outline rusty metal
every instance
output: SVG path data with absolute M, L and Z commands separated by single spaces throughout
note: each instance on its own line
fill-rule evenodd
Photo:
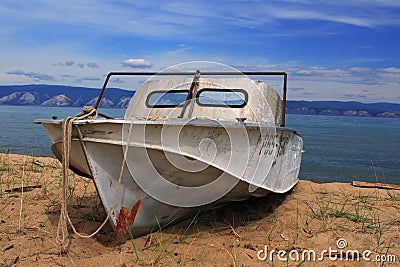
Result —
M 283 92 L 282 101 L 282 105 L 281 126 L 284 127 L 285 127 L 286 109 L 286 105 L 287 89 L 287 75 L 285 72 L 283 75 L 284 80 L 283 83 Z
M 287 72 L 202 72 L 201 74 L 204 76 L 210 75 L 221 76 L 225 75 L 226 76 L 239 75 L 243 74 L 249 76 L 283 76 L 283 86 L 282 107 L 282 114 L 281 118 L 282 118 L 281 126 L 284 127 L 285 125 L 286 106 L 287 88 Z M 112 75 L 113 76 L 152 76 L 156 75 L 161 76 L 191 76 L 195 75 L 195 72 L 110 72 L 107 76 L 95 105 L 96 110 L 99 106 L 102 98 L 106 89 L 108 83 Z
M 112 224 L 113 227 L 117 235 L 122 238 L 128 236 L 129 234 L 129 229 L 133 224 L 140 206 L 141 204 L 141 199 L 138 199 L 138 200 L 132 208 L 130 212 L 129 213 L 127 208 L 123 206 L 120 210 L 120 212 L 116 214 L 117 224 Z
M 94 108 L 96 109 L 98 108 L 104 93 L 109 80 L 112 75 L 114 75 L 111 71 L 107 76 L 102 88 L 102 89 L 99 95 L 96 103 Z
M 200 78 L 200 71 L 198 70 L 196 70 L 194 77 L 189 90 L 183 107 L 182 108 L 181 112 L 178 118 L 183 118 L 185 112 L 187 107 L 189 104 L 189 99 L 190 101 L 193 97 L 193 93 L 194 89 Z

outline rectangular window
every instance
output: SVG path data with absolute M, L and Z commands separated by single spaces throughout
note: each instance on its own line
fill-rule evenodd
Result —
M 161 91 L 154 91 L 150 93 L 147 97 L 146 104 L 147 107 L 163 108 L 174 107 L 183 106 L 184 103 L 188 94 L 188 90 L 171 90 L 165 91 L 159 90 Z
M 245 106 L 248 100 L 248 96 L 247 92 L 241 89 L 226 89 L 208 88 L 204 88 L 197 93 L 196 100 L 197 104 L 201 106 L 224 107 L 240 108 Z

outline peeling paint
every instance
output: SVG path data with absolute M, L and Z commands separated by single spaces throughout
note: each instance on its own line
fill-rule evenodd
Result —
M 141 199 L 139 199 L 136 203 L 132 208 L 130 212 L 129 213 L 127 208 L 123 206 L 118 214 L 116 214 L 117 224 L 112 226 L 114 229 L 116 233 L 119 237 L 123 237 L 128 235 L 129 233 L 129 229 L 133 224 L 138 211 L 141 204 Z

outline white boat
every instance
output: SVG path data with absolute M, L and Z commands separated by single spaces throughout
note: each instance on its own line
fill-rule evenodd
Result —
M 73 120 L 73 126 L 69 162 L 70 169 L 83 176 L 92 178 L 105 209 L 109 215 L 109 221 L 120 238 L 143 235 L 177 222 L 201 208 L 206 208 L 232 201 L 243 200 L 253 196 L 262 197 L 271 192 L 284 193 L 294 187 L 298 180 L 303 142 L 301 137 L 295 130 L 285 127 L 285 112 L 287 75 L 283 72 L 245 72 L 241 74 L 226 72 L 196 72 L 181 73 L 163 72 L 159 74 L 115 72 L 109 73 L 95 107 L 98 108 L 110 77 L 119 76 L 156 75 L 139 87 L 127 108 L 125 117 L 121 119 L 103 118 L 88 118 Z M 36 120 L 44 127 L 53 144 L 52 150 L 58 159 L 62 160 L 63 119 Z M 283 77 L 283 96 L 281 101 L 278 93 L 264 82 L 250 78 L 261 75 Z

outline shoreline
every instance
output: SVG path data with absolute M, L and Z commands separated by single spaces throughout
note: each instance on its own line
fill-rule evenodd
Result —
M 286 115 L 301 116 L 311 116 L 334 117 L 342 117 L 359 118 L 363 118 L 396 119 L 400 119 L 400 112 L 386 111 L 382 110 L 380 113 L 372 114 L 366 110 L 357 110 L 351 109 L 347 110 L 339 109 L 327 109 L 329 108 L 322 109 L 318 108 L 319 112 L 317 112 L 314 108 L 304 107 L 293 107 L 287 110 Z M 52 108 L 56 109 L 63 108 L 77 109 L 79 112 L 82 108 L 82 106 L 59 106 L 55 105 L 51 106 L 44 106 L 39 104 L 25 105 L 20 105 L 6 104 L 0 103 L 0 107 L 19 107 L 23 108 L 27 107 L 38 108 Z M 99 107 L 100 110 L 126 110 L 126 107 Z M 391 103 L 387 102 L 377 103 L 359 103 L 367 105 L 380 104 L 392 104 L 396 105 L 399 103 Z M 298 100 L 289 100 L 287 101 L 299 102 L 303 102 Z M 345 101 L 340 103 L 346 103 Z M 314 101 L 317 102 L 322 102 L 320 101 Z
M 355 259 L 347 251 L 371 252 L 370 257 L 386 255 L 400 263 L 400 191 L 374 188 L 360 188 L 344 182 L 318 183 L 302 180 L 287 194 L 271 194 L 262 198 L 253 198 L 240 202 L 236 202 L 220 208 L 201 212 L 180 223 L 151 234 L 122 242 L 118 241 L 109 223 L 93 238 L 80 238 L 70 231 L 71 241 L 68 252 L 62 256 L 56 241 L 57 225 L 59 216 L 61 164 L 54 158 L 0 153 L 0 254 L 0 266 L 17 265 L 31 265 L 52 266 L 57 264 L 71 266 L 75 265 L 162 266 L 168 265 L 233 266 L 294 266 L 301 263 L 301 254 L 315 252 L 316 258 L 305 259 L 304 266 L 376 266 L 376 262 L 369 262 L 364 258 Z M 90 234 L 101 224 L 106 216 L 91 180 L 72 174 L 70 184 L 68 207 L 72 222 L 80 233 Z M 320 254 L 325 250 L 336 250 L 335 255 Z M 337 247 L 346 244 L 343 248 Z

